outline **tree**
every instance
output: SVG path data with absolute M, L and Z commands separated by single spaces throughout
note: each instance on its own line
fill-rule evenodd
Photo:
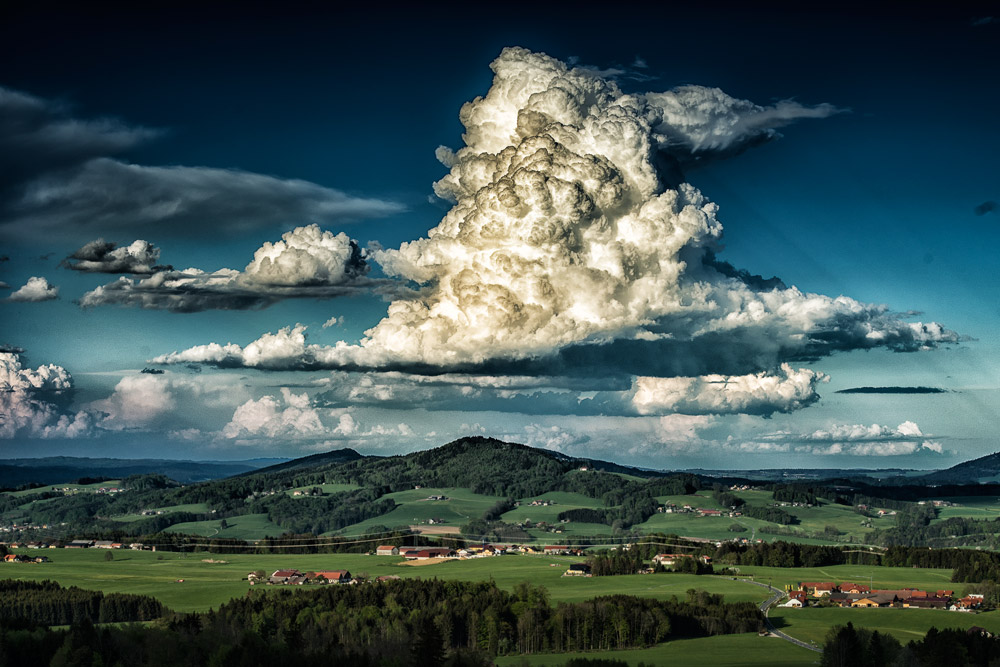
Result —
M 104 560 L 107 561 L 112 561 L 114 560 L 114 556 L 113 551 L 109 550 L 105 553 Z

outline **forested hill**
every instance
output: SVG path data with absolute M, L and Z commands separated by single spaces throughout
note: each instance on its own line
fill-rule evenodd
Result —
M 971 484 L 996 482 L 1000 481 L 1000 453 L 994 453 L 983 457 L 961 463 L 947 469 L 933 472 L 918 478 L 923 482 L 939 484 L 944 483 Z
M 332 464 L 338 464 L 365 458 L 353 449 L 345 448 L 290 460 L 243 474 L 275 473 L 292 470 L 309 469 Z
M 272 482 L 288 487 L 335 482 L 353 483 L 366 488 L 376 488 L 392 491 L 410 489 L 416 486 L 469 488 L 475 492 L 490 495 L 517 497 L 539 494 L 565 487 L 564 478 L 578 473 L 588 479 L 573 481 L 573 487 L 597 485 L 609 487 L 621 487 L 622 479 L 616 473 L 646 478 L 662 474 L 597 460 L 573 458 L 558 453 L 484 437 L 470 437 L 457 440 L 433 449 L 388 457 L 362 456 L 351 450 L 340 450 L 299 459 L 243 475 L 246 479 Z

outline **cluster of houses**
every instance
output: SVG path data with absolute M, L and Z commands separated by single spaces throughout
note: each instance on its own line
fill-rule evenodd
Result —
M 682 559 L 692 559 L 697 557 L 690 554 L 670 554 L 664 553 L 662 554 L 658 554 L 652 559 L 656 563 L 668 567 L 675 565 Z M 710 556 L 702 555 L 696 558 L 706 564 L 711 564 L 712 560 Z
M 275 571 L 268 577 L 262 577 L 260 573 L 252 572 L 246 576 L 251 585 L 261 584 L 284 585 L 323 584 L 349 584 L 358 583 L 352 577 L 349 571 L 345 570 L 321 571 L 312 571 L 303 573 L 296 569 L 280 569 Z
M 401 556 L 408 560 L 425 560 L 435 558 L 465 559 L 498 556 L 508 554 L 518 554 L 571 555 L 578 556 L 583 554 L 583 550 L 575 547 L 556 545 L 551 545 L 540 547 L 513 545 L 500 545 L 485 544 L 455 549 L 444 547 L 401 547 L 393 545 L 382 545 L 377 547 L 375 554 L 379 556 Z
M 127 544 L 110 540 L 73 540 L 68 542 L 53 542 L 37 541 L 0 543 L 0 545 L 13 549 L 54 549 L 58 548 L 77 549 L 91 548 L 110 549 L 156 550 L 155 546 L 150 546 L 136 542 Z
M 687 513 L 697 514 L 700 516 L 708 516 L 719 517 L 723 516 L 730 517 L 735 517 L 742 516 L 742 513 L 734 510 L 726 510 L 699 508 L 688 505 L 679 506 L 671 502 L 657 508 L 658 512 L 667 514 L 678 513 L 682 514 Z
M 788 607 L 802 607 L 816 601 L 852 608 L 874 608 L 883 607 L 941 609 L 969 612 L 980 609 L 983 605 L 984 599 L 983 595 L 971 594 L 961 597 L 954 597 L 954 591 L 948 590 L 926 591 L 914 588 L 890 589 L 891 590 L 875 589 L 865 585 L 845 582 L 838 585 L 832 582 L 801 582 L 797 589 L 788 588 L 788 601 L 781 606 Z
M 50 562 L 48 556 L 31 556 L 24 554 L 8 554 L 4 556 L 4 563 L 39 563 Z

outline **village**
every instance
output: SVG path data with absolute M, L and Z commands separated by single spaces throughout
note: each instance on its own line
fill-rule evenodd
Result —
M 874 589 L 869 586 L 847 582 L 838 584 L 831 582 L 800 582 L 797 588 L 790 586 L 786 587 L 788 601 L 779 606 L 794 608 L 810 606 L 834 606 L 854 608 L 891 608 L 940 609 L 962 612 L 970 612 L 982 610 L 984 603 L 984 596 L 980 594 L 969 594 L 963 597 L 956 598 L 952 590 L 926 591 L 914 588 L 888 589 Z

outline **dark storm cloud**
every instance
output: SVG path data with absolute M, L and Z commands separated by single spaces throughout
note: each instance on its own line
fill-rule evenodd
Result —
M 159 167 L 138 165 L 112 159 L 163 133 L 159 130 L 131 126 L 111 118 L 85 120 L 73 117 L 65 105 L 0 86 L 0 235 L 77 236 L 82 232 L 134 233 L 139 229 L 154 228 L 158 236 L 200 236 L 209 225 L 217 234 L 237 233 L 295 223 L 320 223 L 385 216 L 405 210 L 396 202 L 359 197 L 302 180 L 280 178 L 233 169 L 181 166 Z
M 72 117 L 69 110 L 65 105 L 0 86 L 0 194 L 18 184 L 24 183 L 46 172 L 72 167 L 95 157 L 120 154 L 160 134 L 159 130 L 129 126 L 116 119 L 103 118 L 84 120 Z
M 978 205 L 974 208 L 974 212 L 977 216 L 981 216 L 991 212 L 995 212 L 1000 206 L 997 202 L 993 201 L 987 201 Z
M 64 260 L 61 265 L 76 271 L 92 273 L 117 273 L 146 275 L 162 271 L 173 270 L 171 265 L 158 265 L 160 250 L 146 241 L 137 240 L 128 246 L 118 248 L 114 242 L 106 242 L 101 238 L 84 245 Z
M 279 178 L 233 169 L 182 166 L 158 167 L 130 164 L 107 158 L 97 158 L 71 170 L 45 174 L 28 184 L 20 197 L 6 205 L 0 229 L 9 233 L 62 234 L 87 230 L 123 234 L 152 229 L 160 236 L 199 236 L 209 226 L 218 235 L 240 234 L 283 225 L 291 221 L 299 223 L 328 223 L 335 220 L 358 219 L 390 215 L 402 211 L 404 206 L 393 202 L 355 197 L 307 181 Z

